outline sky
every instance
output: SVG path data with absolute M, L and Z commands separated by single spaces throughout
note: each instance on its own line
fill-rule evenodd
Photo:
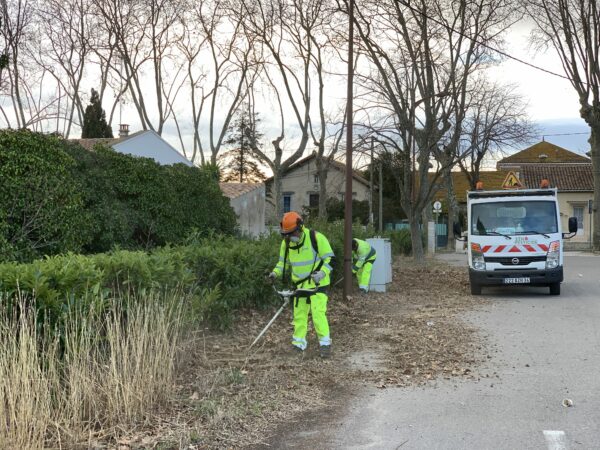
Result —
M 498 67 L 491 69 L 492 76 L 499 80 L 515 84 L 528 103 L 528 111 L 532 120 L 539 125 L 540 134 L 538 141 L 543 139 L 572 151 L 583 154 L 589 150 L 589 128 L 579 115 L 579 105 L 576 93 L 568 80 L 538 70 L 513 60 L 505 60 Z M 534 24 L 530 21 L 523 20 L 512 27 L 506 38 L 506 53 L 533 64 L 556 73 L 564 74 L 564 70 L 554 48 L 550 48 L 544 52 L 538 52 L 529 46 L 529 37 Z M 584 133 L 584 134 L 565 136 L 571 133 Z
M 538 125 L 539 135 L 531 144 L 544 140 L 548 141 L 572 151 L 583 154 L 589 151 L 589 128 L 579 116 L 579 106 L 576 93 L 568 80 L 550 74 L 513 60 L 507 59 L 489 70 L 490 77 L 503 82 L 514 84 L 528 105 L 528 112 L 532 121 Z M 506 43 L 504 49 L 506 53 L 550 71 L 560 74 L 564 73 L 559 57 L 552 47 L 541 53 L 530 46 L 529 37 L 534 24 L 528 20 L 520 20 L 506 35 Z M 266 146 L 278 133 L 278 123 L 263 115 L 262 123 Z M 173 124 L 167 124 L 162 136 L 176 148 L 182 150 Z M 345 95 L 345 78 L 340 80 L 338 88 L 329 93 L 343 103 Z M 290 148 L 283 153 L 287 156 L 294 151 Z M 131 132 L 136 131 L 133 123 Z M 287 138 L 291 137 L 288 130 Z

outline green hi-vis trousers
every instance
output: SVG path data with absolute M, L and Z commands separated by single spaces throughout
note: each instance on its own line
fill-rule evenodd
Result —
M 359 284 L 359 288 L 363 289 L 368 290 L 370 283 L 371 274 L 373 265 L 372 262 L 365 262 L 362 267 L 358 270 L 357 275 L 358 282 Z
M 307 303 L 307 298 L 294 299 L 293 317 L 294 331 L 292 344 L 304 350 L 307 346 L 307 342 L 306 338 L 308 327 L 308 317 L 310 312 L 314 327 L 321 346 L 326 345 L 331 345 L 328 321 L 326 316 L 328 296 L 324 293 L 317 293 L 310 298 L 310 303 Z

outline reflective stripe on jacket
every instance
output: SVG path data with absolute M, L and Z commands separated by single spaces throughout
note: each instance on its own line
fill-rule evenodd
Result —
M 320 269 L 327 275 L 320 281 L 319 286 L 328 286 L 330 283 L 330 274 L 332 270 L 331 259 L 335 256 L 327 239 L 323 234 L 316 232 L 316 238 L 318 250 L 318 255 L 312 247 L 310 236 L 310 230 L 304 226 L 302 235 L 299 243 L 290 242 L 288 252 L 286 266 L 286 274 L 291 270 L 291 276 L 292 280 L 295 284 L 302 280 L 309 278 L 298 287 L 307 288 L 314 288 L 315 284 L 310 276 L 312 272 L 315 272 L 322 261 L 323 263 Z M 282 275 L 284 267 L 284 261 L 286 253 L 286 241 L 282 240 L 280 250 L 279 261 L 273 270 L 278 276 Z
M 374 248 L 367 242 L 363 240 L 357 239 L 353 239 L 357 242 L 358 246 L 357 252 L 353 251 L 352 255 L 353 259 L 353 271 L 358 271 L 367 261 L 373 262 L 376 258 L 376 252 Z

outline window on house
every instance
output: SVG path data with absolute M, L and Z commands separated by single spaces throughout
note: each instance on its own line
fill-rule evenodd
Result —
M 578 225 L 578 229 L 583 231 L 584 225 L 584 207 L 582 206 L 574 206 L 573 209 L 573 216 L 577 218 Z
M 312 208 L 317 208 L 319 205 L 319 194 L 316 194 L 312 193 L 314 194 L 309 194 L 309 207 Z
M 320 175 L 316 174 L 314 176 L 314 183 L 317 184 L 319 183 L 319 176 Z
M 283 195 L 283 212 L 286 213 L 291 211 L 291 195 Z

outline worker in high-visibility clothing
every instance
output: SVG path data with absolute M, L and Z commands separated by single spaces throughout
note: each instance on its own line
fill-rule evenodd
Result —
M 376 259 L 376 250 L 366 241 L 354 238 L 352 241 L 352 252 L 353 262 L 352 271 L 357 277 L 360 291 L 364 293 L 368 293 L 371 278 L 372 266 Z
M 331 265 L 334 254 L 326 237 L 320 233 L 305 227 L 301 216 L 297 213 L 292 211 L 284 214 L 280 226 L 280 231 L 283 237 L 280 249 L 279 261 L 268 277 L 272 280 L 284 277 L 287 270 L 291 270 L 291 279 L 297 289 L 316 290 L 317 292 L 307 297 L 293 298 L 293 317 L 294 331 L 292 341 L 293 349 L 301 353 L 307 348 L 308 317 L 310 312 L 320 347 L 320 357 L 329 359 L 331 352 L 331 341 L 329 325 L 326 314 L 328 297 L 326 290 L 330 283 Z

